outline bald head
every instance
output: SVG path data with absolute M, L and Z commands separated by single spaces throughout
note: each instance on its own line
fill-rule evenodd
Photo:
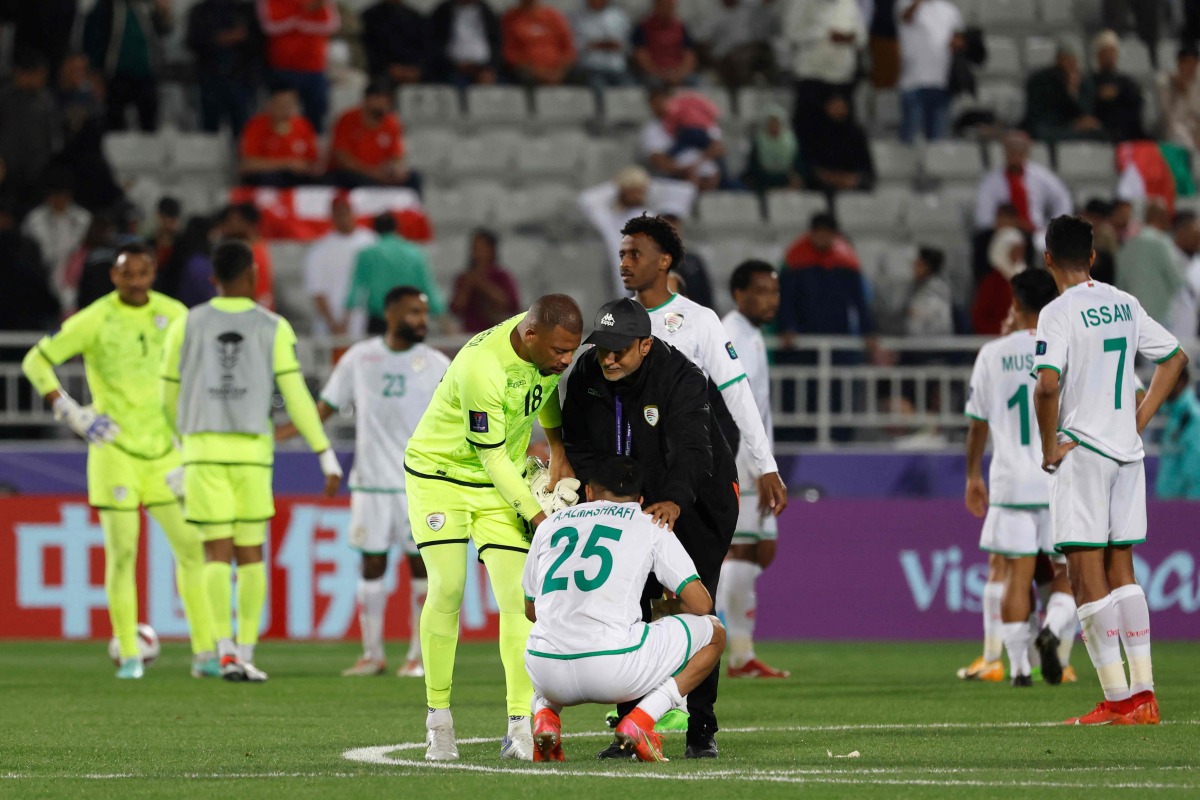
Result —
M 543 375 L 561 374 L 568 368 L 581 341 L 583 323 L 581 310 L 571 297 L 560 294 L 542 296 L 532 305 L 522 321 L 513 332 L 513 343 L 522 358 L 533 363 Z
M 551 294 L 540 297 L 530 308 L 526 316 L 526 321 L 530 326 L 549 331 L 561 327 L 568 333 L 582 335 L 583 320 L 580 308 L 570 296 L 562 294 Z

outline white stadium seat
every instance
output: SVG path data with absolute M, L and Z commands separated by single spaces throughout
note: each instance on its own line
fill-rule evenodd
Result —
M 1126 36 L 1121 39 L 1120 47 L 1119 70 L 1126 73 L 1139 80 L 1153 77 L 1154 71 L 1146 45 L 1140 40 L 1132 36 Z M 1173 67 L 1174 59 L 1169 64 Z
M 1039 69 L 1050 66 L 1054 63 L 1057 47 L 1055 39 L 1044 36 L 1031 36 L 1024 39 L 1024 64 L 1027 72 L 1033 72 Z
M 579 130 L 560 132 L 546 136 L 526 138 L 522 140 L 516 150 L 516 171 L 523 178 L 555 176 L 578 181 L 584 166 L 589 142 L 589 138 Z
M 985 39 L 987 58 L 981 71 L 984 77 L 993 78 L 1017 78 L 1023 74 L 1020 52 L 1017 41 L 1011 37 L 987 34 Z
M 157 174 L 163 172 L 167 165 L 167 157 L 165 137 L 145 134 L 137 132 L 111 132 L 105 135 L 102 145 L 106 157 L 116 172 L 123 175 L 139 173 L 150 173 Z
M 524 124 L 529 116 L 528 104 L 526 92 L 523 88 L 512 86 L 472 86 L 466 92 L 466 105 L 469 122 L 474 126 L 508 124 Z
M 425 84 L 405 87 L 399 91 L 398 108 L 401 119 L 407 129 L 419 125 L 429 125 L 450 126 L 458 123 L 461 117 L 461 109 L 457 91 L 453 87 L 447 86 Z
M 493 222 L 495 207 L 506 192 L 499 184 L 491 182 L 474 182 L 451 188 L 428 187 L 425 191 L 423 205 L 435 229 L 439 231 L 439 236 L 446 235 L 451 231 L 460 232 Z
M 543 183 L 505 190 L 494 210 L 494 224 L 501 229 L 530 228 L 544 231 L 555 226 L 569 214 L 574 212 L 577 192 L 573 187 L 559 183 Z
M 794 236 L 807 229 L 812 216 L 816 213 L 828 211 L 828 204 L 824 195 L 817 192 L 805 192 L 781 189 L 767 192 L 767 214 L 769 227 L 781 235 Z
M 405 159 L 408 164 L 431 175 L 435 175 L 445 169 L 449 153 L 456 151 L 459 136 L 449 130 L 423 127 L 405 134 Z
M 1056 152 L 1056 163 L 1058 176 L 1068 183 L 1086 181 L 1096 182 L 1116 180 L 1114 148 L 1108 144 L 1088 142 L 1064 142 L 1057 145 Z
M 177 133 L 166 139 L 168 146 L 170 170 L 177 174 L 197 172 L 226 178 L 231 162 L 233 145 L 226 136 L 200 133 Z
M 597 117 L 595 95 L 591 89 L 582 87 L 558 87 L 539 87 L 534 94 L 535 120 L 542 125 L 560 125 L 581 126 Z
M 509 130 L 494 130 L 481 135 L 460 139 L 454 150 L 447 154 L 447 166 L 452 174 L 463 177 L 472 177 L 509 175 L 512 170 L 517 150 L 524 139 L 517 132 Z
M 835 199 L 835 211 L 839 227 L 851 235 L 874 235 L 886 238 L 902 236 L 904 207 L 912 196 L 912 191 L 892 189 L 872 192 L 840 192 Z
M 907 186 L 911 184 L 919 173 L 919 151 L 914 147 L 892 139 L 875 139 L 870 142 L 870 149 L 876 174 L 881 184 L 895 183 Z
M 697 208 L 700 222 L 706 232 L 733 231 L 750 232 L 763 226 L 760 202 L 755 194 L 742 191 L 715 191 L 701 194 Z
M 1028 160 L 1053 169 L 1050 148 L 1046 142 L 1033 142 Z M 1003 145 L 999 142 L 991 142 L 987 148 L 988 167 L 992 169 L 1001 168 L 1004 164 L 1004 158 Z
M 649 120 L 651 115 L 647 102 L 647 97 L 644 89 L 633 87 L 607 88 L 603 94 L 602 103 L 603 119 L 607 125 L 639 125 Z
M 943 140 L 930 143 L 925 146 L 922 156 L 923 174 L 927 177 L 943 181 L 967 181 L 976 180 L 982 175 L 983 167 L 979 145 L 973 142 L 953 141 Z

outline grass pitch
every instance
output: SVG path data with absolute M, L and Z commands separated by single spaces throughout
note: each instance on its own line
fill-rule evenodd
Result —
M 1011 798 L 1033 792 L 1048 797 L 1200 796 L 1200 686 L 1196 679 L 1200 642 L 1154 644 L 1155 667 L 1164 724 L 1158 727 L 1068 728 L 1053 723 L 1090 710 L 1101 694 L 1081 644 L 1074 651 L 1079 684 L 1016 690 L 1004 684 L 965 684 L 953 672 L 976 655 L 972 644 L 793 643 L 763 645 L 760 655 L 794 675 L 783 681 L 721 681 L 719 761 L 685 762 L 682 734 L 667 738 L 668 765 L 598 762 L 593 755 L 610 741 L 599 706 L 564 712 L 566 764 L 538 765 L 498 761 L 499 739 L 505 728 L 502 673 L 495 645 L 460 645 L 454 709 L 462 761 L 450 767 L 423 763 L 423 682 L 392 677 L 344 679 L 337 675 L 358 653 L 353 645 L 266 643 L 259 648 L 258 663 L 272 675 L 267 685 L 238 685 L 188 677 L 189 655 L 182 644 L 169 644 L 141 682 L 117 682 L 101 643 L 4 643 L 0 655 L 0 797 L 333 797 L 608 798 L 619 792 L 690 798 L 831 797 L 864 798 L 930 797 Z

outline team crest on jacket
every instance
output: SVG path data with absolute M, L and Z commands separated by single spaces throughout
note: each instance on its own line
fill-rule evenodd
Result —
M 153 317 L 153 322 L 157 329 L 161 330 L 165 330 L 170 321 L 165 315 L 159 314 Z
M 675 312 L 668 312 L 664 318 L 664 326 L 668 333 L 674 333 L 683 327 L 685 319 L 683 314 Z
M 117 486 L 112 489 L 114 499 L 118 502 L 122 502 L 129 496 L 129 491 L 127 487 L 123 486 Z
M 428 527 L 434 531 L 439 531 L 444 526 L 446 519 L 445 513 L 437 512 L 427 515 L 426 520 Z
M 656 426 L 660 416 L 658 407 L 655 405 L 648 405 L 644 407 L 643 415 L 647 423 L 652 426 Z

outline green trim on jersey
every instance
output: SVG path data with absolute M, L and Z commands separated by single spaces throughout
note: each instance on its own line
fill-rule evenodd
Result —
M 994 503 L 989 503 L 993 507 L 1014 510 L 1030 511 L 1037 510 L 1044 510 L 1049 508 L 1049 504 L 1016 504 Z
M 1119 460 L 1090 444 L 1082 440 L 1081 438 L 1067 430 L 1060 428 L 1057 430 L 1064 434 L 1077 444 L 1082 447 L 1115 462 L 1119 464 L 1132 463 Z
M 1049 369 L 1054 371 L 1061 377 L 1062 371 L 1055 366 L 1042 364 L 1044 365 L 1035 365 L 1031 373 L 1031 377 L 1037 378 L 1037 373 L 1043 369 Z
M 573 660 L 591 657 L 624 654 L 638 650 L 644 645 L 649 633 L 649 625 L 643 624 L 643 634 L 638 644 L 627 648 L 574 654 L 552 654 L 528 649 L 527 653 L 534 656 L 558 660 Z
M 675 300 L 679 295 L 676 293 L 672 293 L 668 300 L 659 305 L 652 308 L 645 309 L 648 313 L 652 313 L 665 307 Z
M 324 403 L 331 408 L 336 412 L 340 412 L 341 410 L 339 406 L 333 403 L 325 397 L 323 395 L 319 395 L 317 400 Z
M 525 600 L 528 602 L 535 602 L 535 598 L 531 597 L 527 595 L 524 595 Z
M 1056 553 L 1062 554 L 1064 549 L 1070 547 L 1094 549 L 1101 549 L 1113 546 L 1130 546 L 1145 543 L 1146 539 L 1143 535 L 1141 539 L 1114 541 L 1103 543 L 1079 542 L 1065 542 L 1055 544 L 1054 549 Z
M 687 645 L 683 662 L 677 670 L 671 674 L 673 677 L 681 673 L 686 667 L 692 655 L 692 640 L 690 630 L 687 624 L 676 615 L 671 615 L 671 618 L 679 622 L 684 629 L 687 640 Z
M 1036 557 L 1042 551 L 1028 552 L 1015 552 L 999 550 L 985 547 L 981 545 L 978 549 L 992 555 L 999 555 L 1006 558 L 1012 559 L 1026 557 Z
M 717 387 L 718 391 L 722 391 L 726 388 L 739 382 L 747 378 L 746 374 L 744 373 L 732 379 Z
M 968 412 L 964 412 L 963 416 L 976 421 L 984 423 L 990 422 L 985 418 L 979 417 L 972 414 Z
M 682 581 L 679 585 L 675 591 L 675 595 L 679 595 L 686 586 L 690 583 L 694 581 L 699 580 L 699 575 L 693 574 Z
M 1175 349 L 1170 353 L 1166 356 L 1160 359 L 1155 360 L 1155 364 L 1160 364 L 1165 362 L 1181 351 L 1181 346 L 1177 345 Z

